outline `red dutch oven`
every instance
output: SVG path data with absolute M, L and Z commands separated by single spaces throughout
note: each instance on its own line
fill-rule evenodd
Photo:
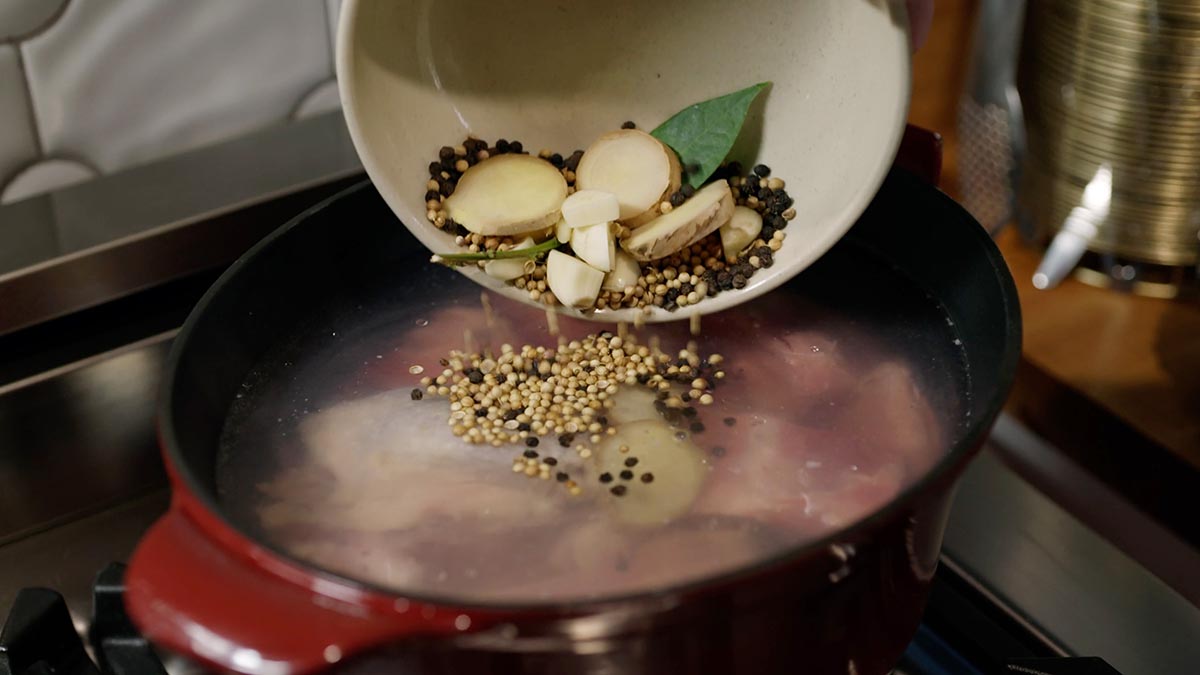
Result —
M 227 411 L 248 371 L 265 352 L 321 307 L 352 301 L 382 284 L 404 284 L 404 259 L 427 257 L 367 182 L 309 209 L 256 246 L 230 268 L 197 305 L 172 348 L 159 417 L 159 435 L 174 494 L 170 509 L 145 536 L 129 563 L 126 600 L 129 613 L 142 632 L 158 645 L 214 668 L 267 675 L 339 670 L 429 673 L 822 673 L 881 674 L 890 671 L 917 628 L 934 570 L 956 479 L 983 441 L 1011 386 L 1020 348 L 1020 319 L 1015 288 L 1004 261 L 986 232 L 965 211 L 933 186 L 941 161 L 936 136 L 910 129 L 895 168 L 860 221 L 822 261 L 828 272 L 851 275 L 856 255 L 878 255 L 941 304 L 961 339 L 968 385 L 959 420 L 949 420 L 954 443 L 936 466 L 877 512 L 845 529 L 743 570 L 679 586 L 588 603 L 463 606 L 418 594 L 400 595 L 313 567 L 264 542 L 225 514 L 214 487 L 218 441 Z M 789 283 L 803 286 L 811 275 L 807 271 Z

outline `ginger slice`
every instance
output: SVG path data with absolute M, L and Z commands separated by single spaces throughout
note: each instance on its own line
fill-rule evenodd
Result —
M 621 246 L 639 261 L 657 260 L 676 252 L 703 238 L 729 221 L 734 211 L 734 199 L 726 181 L 722 179 L 706 185 L 680 206 L 634 230 L 621 241 Z
M 448 216 L 471 232 L 491 236 L 517 235 L 545 229 L 554 225 L 559 219 L 561 206 L 567 195 L 567 184 L 562 174 L 550 162 L 528 155 L 506 154 L 490 158 L 471 167 L 462 175 L 454 192 L 443 204 Z
M 603 134 L 585 150 L 576 170 L 576 187 L 581 190 L 596 190 L 616 194 L 620 207 L 619 221 L 630 227 L 636 227 L 656 217 L 658 204 L 679 189 L 681 169 L 676 153 L 651 135 L 637 129 L 624 129 Z

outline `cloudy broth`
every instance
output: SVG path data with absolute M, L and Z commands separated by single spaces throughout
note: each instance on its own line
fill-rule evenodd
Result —
M 419 378 L 440 375 L 451 349 L 500 352 L 501 344 L 557 346 L 543 313 L 494 296 L 486 313 L 477 288 L 451 271 L 436 270 L 424 299 L 390 297 L 332 313 L 265 358 L 243 385 L 225 426 L 217 473 L 218 495 L 231 517 L 281 550 L 318 567 L 384 588 L 465 600 L 513 602 L 591 598 L 685 583 L 778 555 L 840 529 L 884 505 L 942 458 L 963 423 L 965 376 L 954 328 L 930 298 L 883 265 L 862 256 L 852 266 L 825 261 L 804 274 L 799 283 L 703 321 L 700 336 L 690 336 L 686 323 L 627 330 L 640 345 L 655 344 L 672 355 L 693 339 L 701 355 L 721 354 L 723 374 L 708 406 L 693 400 L 671 422 L 654 408 L 655 395 L 638 384 L 620 385 L 606 414 L 620 439 L 625 430 L 670 428 L 658 443 L 634 442 L 618 457 L 582 435 L 564 445 L 556 434 L 541 437 L 536 447 L 471 445 L 451 433 L 449 401 L 423 392 Z M 559 318 L 561 332 L 568 341 L 615 326 Z M 551 477 L 528 476 L 515 465 L 531 449 L 539 465 L 553 459 Z M 568 491 L 557 474 L 568 474 L 579 494 Z M 855 279 L 839 278 L 837 270 L 856 269 Z

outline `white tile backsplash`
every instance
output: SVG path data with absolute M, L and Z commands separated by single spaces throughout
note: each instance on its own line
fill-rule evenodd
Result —
M 95 171 L 78 161 L 59 158 L 44 159 L 27 167 L 12 178 L 0 193 L 0 202 L 13 202 L 48 191 L 64 187 L 96 177 Z
M 47 26 L 70 0 L 0 0 L 0 42 L 12 41 L 29 37 Z
M 11 45 L 0 45 L 0 189 L 4 180 L 40 157 L 29 112 L 29 101 L 16 48 Z
M 93 167 L 105 173 L 338 107 L 333 71 L 331 21 L 336 21 L 337 0 L 67 0 L 66 10 L 58 13 L 59 0 L 0 0 L 0 203 L 53 187 L 60 179 L 81 177 Z M 23 175 L 17 189 L 5 190 L 20 168 L 35 160 L 65 159 L 81 161 L 76 168 L 59 161 Z M 19 123 L 29 107 L 26 97 L 31 99 L 36 123 Z M 21 49 L 26 75 L 22 77 L 14 49 Z
M 292 116 L 295 120 L 304 119 L 316 115 L 338 109 L 341 105 L 336 81 L 331 79 L 323 83 L 307 94 L 296 108 Z

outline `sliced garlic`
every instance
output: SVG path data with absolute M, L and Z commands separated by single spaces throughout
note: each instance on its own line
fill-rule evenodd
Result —
M 612 222 L 618 220 L 620 216 L 620 205 L 617 198 L 613 193 L 600 190 L 579 190 L 567 197 L 563 203 L 561 209 L 563 217 L 570 228 L 578 228 L 596 224 Z
M 505 281 L 509 281 L 524 275 L 524 268 L 528 258 L 510 258 L 491 260 L 484 264 L 484 272 L 490 276 Z M 521 242 L 514 246 L 512 250 L 517 250 L 532 247 L 535 241 L 528 237 Z
M 724 255 L 727 262 L 732 263 L 737 262 L 738 255 L 757 238 L 762 229 L 762 216 L 753 209 L 743 206 L 736 206 L 729 221 L 719 229 Z
M 572 229 L 570 242 L 575 255 L 591 266 L 606 273 L 613 268 L 615 254 L 615 243 L 611 225 L 608 221 L 584 227 L 577 227 Z
M 556 250 L 549 252 L 547 260 L 547 283 L 559 302 L 566 306 L 583 309 L 593 306 L 598 295 L 604 274 L 581 260 Z
M 641 273 L 640 265 L 630 254 L 618 248 L 615 252 L 614 264 L 611 271 L 606 274 L 601 289 L 612 291 L 622 291 L 628 287 L 636 285 Z

